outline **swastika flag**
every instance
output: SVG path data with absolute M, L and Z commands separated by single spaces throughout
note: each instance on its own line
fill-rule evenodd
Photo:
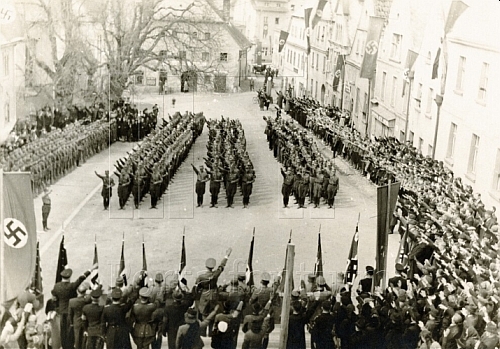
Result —
M 6 288 L 5 300 L 9 301 L 15 298 L 29 286 L 34 273 L 36 260 L 36 246 L 37 242 L 36 227 L 33 199 L 31 189 L 31 182 L 30 173 L 20 172 L 14 173 L 2 173 L 3 179 L 3 199 L 4 207 L 3 238 L 5 258 L 0 277 Z
M 365 51 L 360 71 L 360 78 L 364 78 L 371 79 L 375 77 L 375 73 L 376 67 L 379 48 L 379 43 L 381 35 L 382 30 L 384 25 L 384 19 L 380 17 L 370 17 L 369 29 L 367 35 L 366 44 L 364 49 Z

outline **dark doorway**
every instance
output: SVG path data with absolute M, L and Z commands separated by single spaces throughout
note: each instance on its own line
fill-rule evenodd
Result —
M 226 76 L 224 75 L 215 75 L 214 80 L 214 91 L 217 92 L 226 92 Z

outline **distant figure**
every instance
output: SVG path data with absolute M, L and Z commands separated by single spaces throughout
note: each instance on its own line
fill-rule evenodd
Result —
M 250 87 L 250 91 L 254 91 L 254 79 L 252 78 L 250 78 L 250 83 L 249 81 Z
M 42 197 L 43 206 L 42 207 L 42 216 L 43 230 L 46 231 L 50 230 L 47 223 L 48 217 L 50 213 L 51 209 L 51 199 L 49 195 L 52 191 L 45 187 L 44 192 L 44 193 Z
M 172 107 L 175 107 L 176 99 L 174 98 L 172 98 Z

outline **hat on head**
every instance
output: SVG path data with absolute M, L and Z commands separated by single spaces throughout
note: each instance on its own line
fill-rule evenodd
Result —
M 178 301 L 183 299 L 183 293 L 178 290 L 174 290 L 173 294 L 172 292 L 173 299 Z
M 239 281 L 243 281 L 246 280 L 246 274 L 244 273 L 239 273 L 237 277 Z
M 402 272 L 406 271 L 405 267 L 400 263 L 396 263 L 396 266 L 395 264 L 396 271 L 401 272 Z
M 371 275 L 373 275 L 374 271 L 374 267 L 370 266 L 366 266 L 366 268 L 365 268 L 367 273 Z
M 124 284 L 124 282 L 123 277 L 119 276 L 121 277 L 118 277 L 115 281 L 116 286 L 123 286 Z
M 252 305 L 252 309 L 255 314 L 259 314 L 262 308 L 259 302 L 257 302 Z
M 117 300 L 121 299 L 121 298 L 123 294 L 122 290 L 118 288 L 114 288 L 111 293 L 111 297 L 113 300 Z
M 100 288 L 96 288 L 98 289 L 93 290 L 90 295 L 93 298 L 100 298 L 102 294 L 102 290 Z
M 78 290 L 78 293 L 84 294 L 87 290 L 88 288 L 85 286 L 87 285 L 81 284 L 78 287 L 77 292 Z
M 72 275 L 72 269 L 68 268 L 66 269 L 64 269 L 60 274 L 62 278 L 70 278 Z
M 187 312 L 185 314 L 185 322 L 189 324 L 192 323 L 194 323 L 196 320 L 197 312 L 196 310 L 192 308 L 188 308 Z
M 300 294 L 298 290 L 293 290 L 291 294 L 291 297 L 294 298 L 299 298 L 300 296 Z
M 139 295 L 142 297 L 146 298 L 150 297 L 151 293 L 151 289 L 150 289 L 147 287 L 142 287 L 139 292 Z
M 208 268 L 213 269 L 216 265 L 216 260 L 213 258 L 208 258 L 206 261 L 206 268 Z
M 320 286 L 324 286 L 326 285 L 326 281 L 324 277 L 320 275 L 320 276 L 317 277 L 317 284 Z
M 161 273 L 157 273 L 155 277 L 155 281 L 158 282 L 163 282 L 164 280 L 163 274 Z
M 267 272 L 263 272 L 261 277 L 261 281 L 268 282 L 270 281 L 270 274 Z
M 313 274 L 309 274 L 308 276 L 308 280 L 310 281 L 314 281 L 316 278 L 317 277 Z
M 330 310 L 332 306 L 332 303 L 329 301 L 324 301 L 322 304 L 322 308 L 325 310 Z

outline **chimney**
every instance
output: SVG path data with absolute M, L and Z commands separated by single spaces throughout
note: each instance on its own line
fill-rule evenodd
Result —
M 230 21 L 230 0 L 223 0 L 223 16 L 225 21 L 228 22 Z

